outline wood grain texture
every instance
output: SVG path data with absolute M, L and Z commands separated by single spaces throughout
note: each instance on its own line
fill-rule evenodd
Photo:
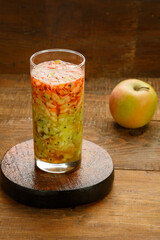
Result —
M 0 63 L 0 74 L 0 98 L 0 159 L 8 149 L 19 142 L 32 138 L 31 108 L 30 103 L 31 99 L 29 94 L 30 82 L 29 77 L 23 73 L 29 73 L 29 57 L 36 51 L 49 48 L 67 48 L 79 51 L 86 56 L 86 84 L 85 107 L 84 137 L 106 148 L 114 160 L 114 164 L 117 169 L 136 169 L 141 170 L 115 170 L 115 180 L 112 192 L 102 201 L 73 209 L 61 209 L 57 210 L 37 209 L 26 207 L 12 200 L 0 189 L 0 239 L 4 240 L 31 239 L 38 240 L 63 239 L 94 240 L 98 239 L 103 240 L 159 240 L 160 236 L 160 190 L 159 186 L 160 176 L 158 169 L 160 168 L 159 157 L 160 110 L 159 106 L 153 119 L 147 127 L 137 130 L 124 129 L 115 124 L 108 110 L 108 97 L 114 86 L 121 80 L 135 77 L 152 83 L 160 99 L 160 43 L 160 20 L 159 16 L 160 6 L 160 0 L 117 0 L 113 1 L 107 0 L 98 1 L 94 0 L 81 1 L 77 0 L 59 1 L 44 0 L 40 1 L 36 0 L 31 1 L 23 0 L 21 2 L 9 0 L 0 2 Z M 22 75 L 16 75 L 12 73 L 22 73 Z
M 18 204 L 13 200 L 7 196 L 4 192 L 0 190 L 0 218 L 1 222 L 0 226 L 1 240 L 22 239 L 26 240 L 31 239 L 39 240 L 44 239 L 48 240 L 55 239 L 60 240 L 65 239 L 94 240 L 98 239 L 107 240 L 127 240 L 131 239 L 135 240 L 158 240 L 160 235 L 160 220 L 159 216 L 160 208 L 160 190 L 159 186 L 160 176 L 159 172 L 156 172 L 116 170 L 113 188 L 109 195 L 99 202 L 78 207 L 74 209 L 59 209 L 57 210 L 37 209 Z
M 30 79 L 30 75 L 28 74 L 0 74 L 0 88 L 21 88 L 26 87 L 30 88 L 31 86 Z
M 137 34 L 137 40 L 135 58 L 135 62 L 134 67 L 139 74 L 139 75 L 146 76 L 147 70 L 147 65 L 154 73 L 155 71 L 158 77 L 160 74 L 156 66 L 159 61 L 160 45 L 158 44 L 160 41 L 160 27 L 159 29 L 160 23 L 159 13 L 160 9 L 160 2 L 156 0 L 157 1 L 146 1 L 144 0 L 142 4 L 140 9 L 139 16 Z
M 79 51 L 85 55 L 87 60 L 86 65 L 87 77 L 103 77 L 107 76 L 118 77 L 126 77 L 138 75 L 145 76 L 159 76 L 160 70 L 159 71 L 160 59 L 159 61 L 160 49 L 159 45 L 160 37 L 160 21 L 159 17 L 160 5 L 159 1 L 155 0 L 134 0 L 130 1 L 126 0 L 121 1 L 117 0 L 113 2 L 109 0 L 103 0 L 99 1 L 93 0 L 82 1 L 76 0 L 60 1 L 52 0 L 32 1 L 22 0 L 20 5 L 18 1 L 7 0 L 9 1 L 0 1 L 0 26 L 1 30 L 0 39 L 0 59 L 1 63 L 0 68 L 0 73 L 29 73 L 29 58 L 35 52 L 43 49 L 56 48 L 67 48 Z
M 142 128 L 133 130 L 134 129 L 126 129 L 117 125 L 114 121 L 110 113 L 108 104 L 109 100 L 109 96 L 114 86 L 122 79 L 102 78 L 97 79 L 93 78 L 86 79 L 85 91 L 84 132 L 84 138 L 90 141 L 92 141 L 106 149 L 112 157 L 116 169 L 128 169 L 151 170 L 160 170 L 160 164 L 159 157 L 160 153 L 159 140 L 160 125 L 159 121 L 160 117 L 160 104 L 158 107 L 152 121 L 146 126 Z M 0 75 L 0 128 L 1 138 L 0 157 L 2 157 L 8 149 L 18 143 L 26 140 L 32 138 L 31 100 L 30 87 L 30 77 L 27 75 L 4 75 Z M 153 86 L 157 93 L 158 97 L 160 97 L 160 89 L 159 78 L 140 78 Z
M 151 122 L 148 127 L 145 127 L 140 130 L 135 130 L 125 129 L 120 127 L 112 121 L 106 123 L 106 128 L 102 130 L 98 128 L 85 125 L 84 128 L 84 138 L 93 142 L 101 146 L 108 151 L 112 158 L 116 169 L 129 169 L 152 170 L 160 170 L 159 154 L 160 156 L 159 139 L 160 123 L 155 121 Z M 17 120 L 6 120 L 0 121 L 0 131 L 1 135 L 0 144 L 1 144 L 0 151 L 0 158 L 2 158 L 6 151 L 13 146 L 18 143 L 26 140 L 32 138 L 32 124 L 31 119 L 19 119 Z M 121 158 L 119 157 L 121 154 Z
M 140 240 L 143 238 L 146 240 L 158 240 L 160 235 L 159 200 L 159 172 L 132 171 L 116 170 L 116 174 L 112 192 L 100 202 L 81 207 L 74 209 L 44 210 L 39 210 L 21 205 L 12 200 L 0 190 L 0 222 L 1 238 L 6 240 L 11 238 L 14 239 L 53 239 L 53 235 L 57 239 L 111 239 L 129 240 L 127 239 Z M 86 80 L 85 118 L 84 134 L 85 138 L 101 145 L 108 150 L 114 161 L 116 168 L 132 169 L 151 170 L 159 169 L 159 107 L 154 119 L 147 127 L 137 130 L 124 129 L 116 125 L 109 114 L 108 107 L 108 95 L 119 79 L 107 79 L 101 78 L 98 83 L 95 78 Z M 32 137 L 31 108 L 29 102 L 29 85 L 26 86 L 26 81 L 21 82 L 21 88 L 18 87 L 20 76 L 8 76 L 3 75 L 1 79 L 10 79 L 1 88 L 1 97 L 0 106 L 1 110 L 0 114 L 0 131 L 1 135 L 0 144 L 0 153 L 2 157 L 7 149 L 20 142 Z M 148 79 L 142 79 L 152 83 L 159 95 L 159 79 L 152 78 Z M 101 121 L 96 114 L 95 109 L 96 103 L 100 114 Z M 21 95 L 17 95 L 19 102 L 14 98 L 16 91 Z M 6 109 L 6 101 L 9 103 Z M 4 91 L 8 98 L 4 96 Z M 122 154 L 122 158 L 118 157 Z M 13 81 L 15 82 L 14 88 Z

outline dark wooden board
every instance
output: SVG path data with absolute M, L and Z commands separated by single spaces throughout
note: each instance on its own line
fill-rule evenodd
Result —
M 114 174 L 113 163 L 111 158 L 105 150 L 99 146 L 89 141 L 83 140 L 82 161 L 81 167 L 77 170 L 71 173 L 65 174 L 54 174 L 43 172 L 35 166 L 33 151 L 33 140 L 29 140 L 18 144 L 10 149 L 5 155 L 2 160 L 1 167 L 1 184 L 4 191 L 14 199 L 22 203 L 32 206 L 43 208 L 72 207 L 102 199 L 110 190 L 113 182 Z
M 0 70 L 1 73 L 29 73 L 29 58 L 35 52 L 43 49 L 54 48 L 67 48 L 79 51 L 86 56 L 86 77 L 104 77 L 108 76 L 121 77 L 132 77 L 136 75 L 155 77 L 159 77 L 160 71 L 159 64 L 160 66 L 160 26 L 160 17 L 159 19 L 160 4 L 160 0 L 113 0 L 103 0 L 99 1 L 95 0 L 87 0 L 83 1 L 75 0 L 63 0 L 59 1 L 55 0 L 33 0 L 35 1 L 22 0 L 20 5 L 18 0 L 9 0 L 5 1 L 0 1 L 0 27 L 1 31 L 0 36 L 0 61 L 1 59 Z

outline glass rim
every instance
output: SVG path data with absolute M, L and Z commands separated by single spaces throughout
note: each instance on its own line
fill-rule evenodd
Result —
M 78 64 L 74 67 L 72 68 L 76 68 L 81 67 L 85 64 L 85 57 L 80 53 L 76 51 L 68 49 L 64 49 L 57 48 L 53 49 L 49 49 L 43 50 L 36 52 L 32 55 L 31 54 L 30 61 L 30 62 L 34 68 L 36 66 L 39 64 L 35 64 L 33 61 L 33 59 L 34 57 L 44 53 L 53 52 L 63 52 L 70 53 L 80 56 L 82 58 L 82 62 L 79 64 Z

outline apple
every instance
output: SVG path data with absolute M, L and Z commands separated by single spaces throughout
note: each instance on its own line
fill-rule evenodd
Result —
M 150 121 L 154 114 L 156 110 L 157 106 L 157 95 L 155 91 L 150 85 L 145 82 L 141 80 L 135 79 L 129 79 L 121 82 L 114 88 L 111 94 L 109 99 L 109 103 L 110 111 L 115 121 L 120 125 L 127 128 L 137 128 L 141 127 L 145 125 Z

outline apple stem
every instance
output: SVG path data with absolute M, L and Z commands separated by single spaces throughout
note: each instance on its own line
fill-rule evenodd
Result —
M 149 87 L 141 87 L 137 86 L 134 88 L 137 92 L 138 91 L 144 90 L 149 91 Z

